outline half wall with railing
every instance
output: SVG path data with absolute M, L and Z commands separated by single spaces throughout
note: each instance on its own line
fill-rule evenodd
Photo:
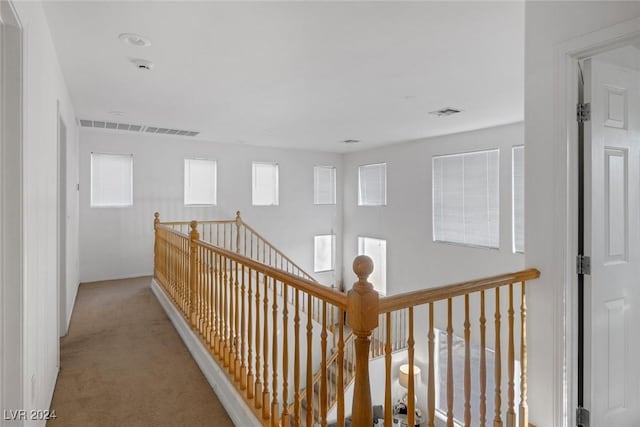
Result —
M 526 282 L 539 277 L 539 271 L 532 269 L 488 278 L 385 297 L 380 297 L 367 280 L 374 267 L 369 257 L 359 256 L 354 260 L 353 269 L 358 279 L 347 293 L 319 283 L 241 219 L 239 213 L 234 220 L 195 222 L 162 222 L 155 213 L 154 278 L 239 392 L 262 425 L 281 426 L 344 426 L 347 418 L 355 426 L 371 426 L 374 422 L 373 405 L 382 406 L 379 422 L 390 427 L 397 421 L 405 425 L 528 426 L 527 387 Z M 407 395 L 397 400 L 398 374 L 392 363 L 394 357 L 402 358 L 406 366 L 403 384 Z M 384 387 L 384 392 L 371 392 L 371 376 Z M 385 368 L 371 373 L 374 363 Z M 335 420 L 327 419 L 333 407 Z

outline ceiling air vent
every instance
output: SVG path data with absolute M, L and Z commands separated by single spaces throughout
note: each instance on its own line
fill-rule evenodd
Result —
M 200 132 L 194 131 L 148 126 L 107 121 L 90 120 L 86 119 L 80 119 L 80 126 L 87 128 L 94 128 L 116 130 L 136 132 L 142 132 L 183 136 L 194 137 L 200 134 Z
M 443 117 L 453 115 L 461 112 L 462 110 L 447 107 L 442 109 L 430 112 L 429 114 L 438 116 L 439 117 Z

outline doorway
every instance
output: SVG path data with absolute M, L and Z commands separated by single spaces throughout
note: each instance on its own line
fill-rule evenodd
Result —
M 58 181 L 57 185 L 58 191 L 58 227 L 57 231 L 58 251 L 58 305 L 59 309 L 58 332 L 58 336 L 64 336 L 67 332 L 67 267 L 67 194 L 67 128 L 58 107 Z M 58 367 L 59 365 L 59 356 L 58 358 Z
M 581 191 L 584 197 L 579 196 L 578 265 L 578 405 L 588 409 L 590 421 L 586 419 L 586 413 L 578 414 L 578 425 L 631 427 L 640 425 L 640 366 L 637 362 L 640 352 L 640 336 L 635 329 L 640 322 L 640 40 L 633 40 L 627 43 L 590 56 L 581 61 L 578 115 L 580 144 L 583 149 Z

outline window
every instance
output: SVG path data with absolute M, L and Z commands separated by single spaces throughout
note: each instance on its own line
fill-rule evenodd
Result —
M 382 295 L 386 295 L 386 240 L 367 237 L 358 237 L 358 255 L 368 255 L 373 261 L 374 265 L 374 269 L 368 281 L 373 284 L 374 288 Z
M 133 205 L 133 154 L 115 154 L 91 153 L 91 186 L 90 205 L 93 207 L 124 207 Z
M 331 166 L 314 166 L 314 204 L 336 204 L 336 168 Z
M 252 204 L 255 206 L 273 206 L 279 204 L 279 192 L 278 165 L 274 163 L 265 163 L 253 162 L 252 197 Z
M 435 372 L 436 376 L 435 384 L 436 388 L 436 413 L 439 418 L 446 420 L 447 406 L 447 391 L 448 344 L 446 331 L 436 330 Z M 460 426 L 465 425 L 462 416 L 464 412 L 464 383 L 463 378 L 465 366 L 465 344 L 464 339 L 453 335 L 452 340 L 452 367 L 454 379 L 453 383 L 454 405 L 453 411 L 455 424 Z M 478 344 L 470 342 L 471 401 L 470 399 L 472 411 L 479 409 L 481 392 L 480 381 L 480 356 L 483 348 Z M 495 351 L 485 346 L 486 386 L 486 395 L 491 397 L 495 386 L 494 378 L 495 366 Z M 520 360 L 514 360 L 514 390 L 520 390 Z M 494 399 L 486 398 L 486 414 L 492 416 L 494 412 Z M 520 400 L 520 393 L 515 393 L 514 400 L 515 408 L 519 408 Z M 519 425 L 516 419 L 515 425 Z M 504 363 L 504 352 L 502 358 Z
M 358 177 L 359 181 L 358 204 L 360 206 L 383 206 L 387 204 L 386 195 L 386 163 L 359 166 Z
M 335 235 L 316 235 L 314 238 L 314 272 L 321 272 L 334 270 L 335 250 Z
M 524 146 L 512 147 L 512 224 L 513 246 L 513 252 L 520 253 L 524 253 L 524 175 Z
M 203 159 L 184 159 L 184 205 L 216 205 L 216 174 L 217 166 L 216 161 Z
M 493 248 L 499 248 L 499 150 L 485 151 L 433 157 L 433 177 L 432 186 L 433 208 L 433 240 Z

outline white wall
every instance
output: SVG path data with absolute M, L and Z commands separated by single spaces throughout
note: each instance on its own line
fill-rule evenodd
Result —
M 555 132 L 559 106 L 554 104 L 558 86 L 554 74 L 555 69 L 554 58 L 556 46 L 570 39 L 640 16 L 640 3 L 604 1 L 592 2 L 547 2 L 527 1 L 525 11 L 526 30 L 525 39 L 525 121 L 526 165 L 525 169 L 526 195 L 526 265 L 540 269 L 542 277 L 528 288 L 529 341 L 529 403 L 532 423 L 541 426 L 561 426 L 565 421 L 563 410 L 563 399 L 575 400 L 575 396 L 564 396 L 562 357 L 558 345 L 563 339 L 563 319 L 557 316 L 557 303 L 561 302 L 563 285 L 565 281 L 565 253 L 567 246 L 564 222 L 567 202 L 563 193 L 567 174 L 565 137 Z M 571 413 L 575 409 L 570 406 L 566 409 Z M 575 227 L 576 221 L 570 221 L 571 227 Z
M 392 294 L 452 283 L 521 269 L 524 263 L 523 256 L 512 252 L 511 213 L 511 147 L 523 144 L 523 124 L 519 123 L 505 126 L 400 144 L 345 155 L 344 164 L 344 276 L 346 285 L 350 288 L 356 278 L 350 266 L 357 253 L 357 236 L 369 236 L 387 239 L 387 293 Z M 500 249 L 484 249 L 444 243 L 433 242 L 432 217 L 432 155 L 459 153 L 500 147 Z M 387 207 L 357 207 L 358 165 L 387 162 Z
M 68 175 L 74 177 L 77 161 L 74 157 L 77 132 L 74 112 L 57 59 L 46 19 L 41 4 L 33 2 L 17 2 L 15 7 L 23 28 L 23 62 L 24 70 L 23 93 L 24 100 L 23 117 L 23 171 L 22 193 L 23 233 L 22 242 L 23 282 L 22 325 L 12 325 L 23 331 L 22 348 L 23 369 L 22 382 L 22 407 L 13 409 L 45 409 L 49 407 L 56 378 L 58 361 L 58 306 L 56 302 L 58 269 L 57 262 L 57 153 L 58 101 L 61 114 L 68 126 L 69 143 Z M 77 286 L 77 273 L 70 267 L 66 293 L 69 309 L 72 304 Z M 77 251 L 71 234 L 67 239 L 70 246 L 69 258 L 76 257 Z M 68 228 L 72 234 L 74 228 L 71 223 Z M 77 212 L 69 221 L 77 220 Z M 43 421 L 32 424 L 44 425 Z
M 193 141 L 185 138 L 83 129 L 80 134 L 80 277 L 83 282 L 152 274 L 153 214 L 160 211 L 161 220 L 222 219 L 233 219 L 237 210 L 241 211 L 242 218 L 308 272 L 313 274 L 313 234 L 329 234 L 333 228 L 339 243 L 341 237 L 342 163 L 341 156 L 336 154 L 286 149 L 261 148 L 249 146 Z M 134 207 L 120 208 L 90 208 L 90 158 L 91 152 L 130 153 L 134 154 Z M 183 158 L 192 156 L 217 160 L 218 176 L 218 205 L 214 207 L 185 207 L 183 203 Z M 275 207 L 251 206 L 251 187 L 252 161 L 278 162 L 279 166 L 280 192 L 280 205 Z M 313 205 L 313 165 L 332 165 L 337 167 L 338 205 Z M 341 271 L 341 252 L 338 244 L 336 259 L 336 271 L 316 274 L 317 279 L 324 284 L 330 284 L 340 279 L 334 276 Z

